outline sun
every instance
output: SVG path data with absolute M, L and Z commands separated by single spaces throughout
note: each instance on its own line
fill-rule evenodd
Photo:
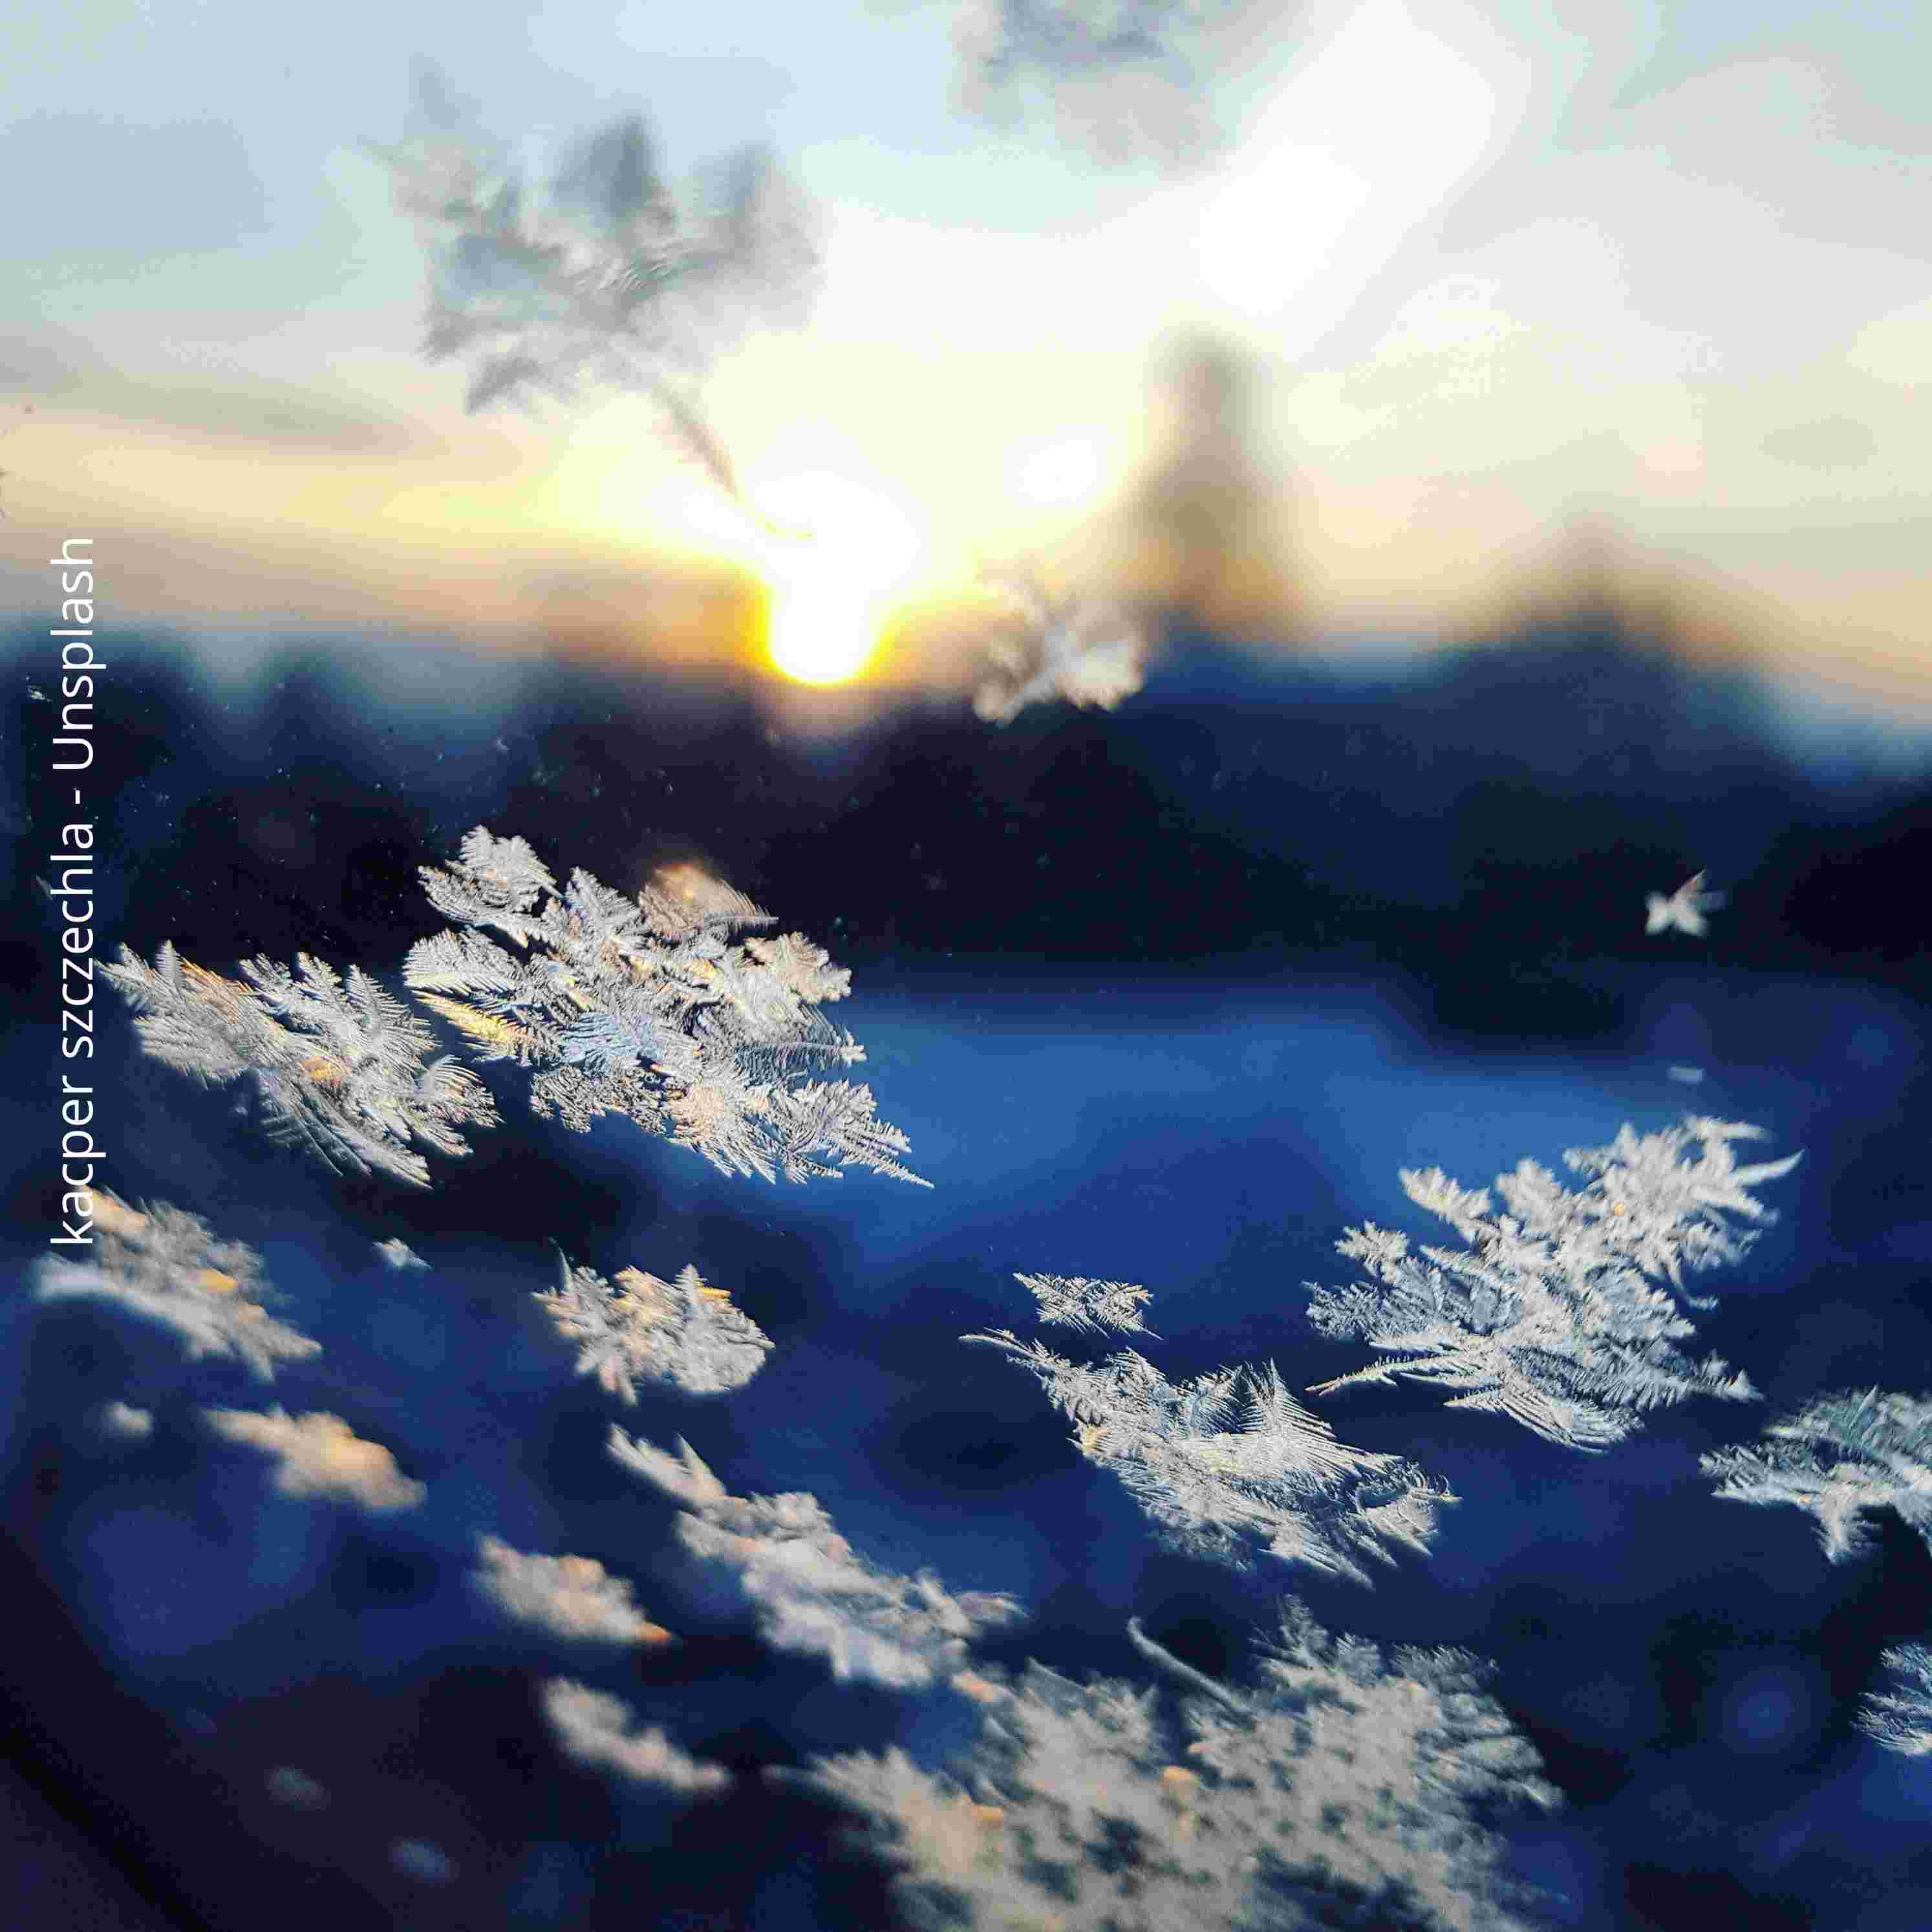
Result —
M 776 667 L 800 682 L 823 686 L 845 682 L 861 672 L 876 648 L 894 599 L 922 552 L 920 535 L 908 514 L 882 494 L 851 481 L 826 472 L 782 478 L 752 492 L 758 508 L 777 520 L 802 526 L 806 534 L 794 540 L 770 536 L 759 544 L 758 564 L 770 595 L 766 649 Z

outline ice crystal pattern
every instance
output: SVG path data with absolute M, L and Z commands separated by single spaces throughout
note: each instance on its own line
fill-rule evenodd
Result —
M 1042 1324 L 1055 1324 L 1094 1333 L 1111 1329 L 1120 1332 L 1148 1333 L 1142 1318 L 1142 1308 L 1151 1298 L 1148 1290 L 1134 1284 L 1085 1278 L 1019 1274 L 1015 1276 L 1034 1295 L 1039 1306 L 1038 1318 Z
M 422 1018 L 358 968 L 343 976 L 310 955 L 298 955 L 294 972 L 264 957 L 242 963 L 243 981 L 230 980 L 182 958 L 171 944 L 162 946 L 152 968 L 124 946 L 120 962 L 103 968 L 137 1009 L 136 1028 L 148 1053 L 210 1086 L 244 1078 L 253 1082 L 276 1138 L 310 1148 L 334 1168 L 384 1173 L 420 1186 L 429 1185 L 428 1166 L 410 1142 L 453 1157 L 470 1151 L 460 1128 L 496 1124 L 494 1102 L 480 1082 L 451 1055 L 433 1056 L 436 1040 Z
M 962 1338 L 997 1346 L 1034 1374 L 1053 1406 L 1074 1424 L 1074 1443 L 1085 1458 L 1118 1477 L 1168 1540 L 1187 1552 L 1245 1567 L 1257 1541 L 1270 1556 L 1368 1582 L 1358 1556 L 1393 1561 L 1387 1544 L 1398 1542 L 1426 1555 L 1438 1506 L 1456 1499 L 1411 1462 L 1339 1443 L 1328 1425 L 1290 1396 L 1275 1367 L 1235 1366 L 1174 1384 L 1138 1352 L 1124 1349 L 1096 1365 L 1080 1364 L 1004 1330 Z
M 1932 1649 L 1922 1644 L 1912 1643 L 1890 1648 L 1881 1654 L 1881 1663 L 1904 1685 L 1901 1690 L 1870 1694 L 1858 1720 L 1860 1727 L 1880 1743 L 1906 1756 L 1932 1756 Z
M 1706 874 L 1700 871 L 1666 896 L 1653 892 L 1646 896 L 1646 935 L 1654 935 L 1673 928 L 1691 937 L 1702 937 L 1708 929 L 1706 914 L 1724 904 L 1725 895 L 1703 890 Z
M 1048 114 L 1063 143 L 1106 167 L 1150 162 L 1174 170 L 1200 163 L 1218 150 L 1222 137 L 1200 99 L 1205 83 L 1257 43 L 1260 31 L 1288 12 L 1275 0 L 954 0 L 955 104 L 963 113 L 1005 129 Z
M 700 1796 L 720 1791 L 733 1783 L 732 1774 L 724 1766 L 694 1757 L 672 1742 L 660 1727 L 639 1726 L 634 1713 L 621 1700 L 572 1679 L 557 1678 L 546 1683 L 542 1693 L 544 1709 L 564 1753 L 578 1762 L 614 1771 L 632 1782 L 684 1796 Z
M 1149 644 L 1143 630 L 1106 598 L 1094 594 L 1051 592 L 1034 566 L 1004 571 L 982 571 L 982 580 L 1006 600 L 1012 616 L 994 630 L 986 649 L 990 666 L 976 688 L 974 700 L 976 713 L 984 721 L 1004 726 L 1034 704 L 1060 698 L 1078 707 L 1112 710 L 1142 688 Z
M 1834 1563 L 1862 1555 L 1869 1546 L 1868 1513 L 1890 1507 L 1932 1547 L 1932 1400 L 1871 1390 L 1823 1395 L 1796 1414 L 1769 1425 L 1758 1444 L 1716 1451 L 1702 1459 L 1705 1474 L 1718 1478 L 1719 1498 L 1761 1504 L 1795 1506 L 1816 1516 L 1825 1553 Z
M 532 1106 L 581 1132 L 602 1114 L 616 1113 L 700 1154 L 721 1172 L 797 1180 L 837 1174 L 848 1163 L 925 1186 L 896 1159 L 908 1145 L 902 1132 L 878 1119 L 868 1086 L 811 1077 L 817 1068 L 862 1061 L 865 1050 L 818 1010 L 848 992 L 850 975 L 800 934 L 736 939 L 740 931 L 775 922 L 742 895 L 688 866 L 660 872 L 632 899 L 578 869 L 561 890 L 528 844 L 477 827 L 466 837 L 455 866 L 422 872 L 432 903 L 460 926 L 413 946 L 405 962 L 405 980 L 425 1004 L 454 1024 L 484 1060 L 512 1060 L 532 1070 Z M 484 926 L 505 934 L 514 952 L 482 935 Z
M 1135 1642 L 1190 1690 L 1174 1721 L 1154 1690 L 1113 1679 L 1080 1683 L 1034 1664 L 1012 1680 L 976 1679 L 982 1730 L 970 1753 L 950 1774 L 928 1772 L 901 1750 L 820 1758 L 782 1778 L 804 1784 L 861 1814 L 916 1927 L 1059 1932 L 1250 1932 L 1369 1924 L 1450 1932 L 1526 1932 L 1535 1900 L 1508 1881 L 1491 1815 L 1510 1807 L 1561 1802 L 1486 1688 L 1486 1668 L 1456 1650 L 1400 1649 L 1389 1662 L 1372 1643 L 1329 1634 L 1291 1600 L 1251 1687 L 1226 1686 L 1180 1664 L 1130 1625 Z
M 816 215 L 762 147 L 746 147 L 723 158 L 681 191 L 664 178 L 644 118 L 628 114 L 578 142 L 545 180 L 536 179 L 478 128 L 433 68 L 422 63 L 415 73 L 410 120 L 402 143 L 374 148 L 390 171 L 396 206 L 415 220 L 430 270 L 425 357 L 469 362 L 468 408 L 574 397 L 585 386 L 614 388 L 648 398 L 670 442 L 748 511 L 734 466 L 702 410 L 699 383 L 718 357 L 753 330 L 803 321 L 817 290 L 820 260 Z
M 1824 1553 L 1834 1564 L 1859 1557 L 1870 1549 L 1871 1513 L 1890 1507 L 1932 1549 L 1932 1400 L 1870 1389 L 1821 1395 L 1796 1414 L 1769 1425 L 1757 1444 L 1729 1448 L 1704 1456 L 1703 1472 L 1718 1479 L 1718 1498 L 1752 1504 L 1794 1506 L 1815 1516 Z M 1932 1650 L 1921 1642 L 1888 1648 L 1881 1659 L 1901 1688 L 1868 1694 L 1858 1720 L 1862 1728 L 1886 1747 L 1912 1756 L 1932 1754 Z
M 117 1440 L 130 1442 L 142 1440 L 152 1435 L 154 1423 L 152 1412 L 116 1400 L 106 1403 L 95 1414 L 96 1425 L 103 1434 Z
M 638 1378 L 671 1384 L 688 1395 L 720 1394 L 741 1387 L 756 1374 L 773 1345 L 755 1323 L 731 1304 L 728 1292 L 704 1284 L 694 1267 L 688 1265 L 672 1282 L 633 1268 L 620 1270 L 614 1282 L 560 1256 L 560 1285 L 537 1296 L 560 1334 L 578 1346 L 578 1373 L 595 1376 L 602 1388 L 634 1404 Z
M 419 1506 L 427 1495 L 426 1485 L 402 1475 L 387 1448 L 357 1436 L 348 1423 L 332 1413 L 317 1412 L 294 1417 L 279 1408 L 266 1412 L 215 1408 L 202 1412 L 206 1425 L 226 1439 L 262 1450 L 275 1460 L 274 1486 L 278 1493 L 292 1500 L 319 1498 L 352 1503 L 370 1512 L 382 1514 Z
M 952 1593 L 929 1571 L 909 1577 L 881 1570 L 853 1549 L 814 1496 L 802 1492 L 744 1498 L 733 1496 L 685 1442 L 674 1455 L 613 1429 L 609 1444 L 613 1457 L 682 1505 L 678 1534 L 692 1554 L 731 1566 L 758 1612 L 763 1634 L 778 1648 L 826 1657 L 838 1678 L 863 1678 L 893 1688 L 920 1689 L 963 1666 L 968 1642 L 980 1632 L 1013 1622 L 1022 1613 L 1011 1597 L 989 1592 Z
M 472 1576 L 476 1590 L 508 1616 L 566 1640 L 626 1644 L 662 1645 L 675 1641 L 670 1632 L 651 1622 L 637 1607 L 630 1585 L 592 1558 L 568 1555 L 556 1557 L 524 1552 L 486 1533 L 478 1538 L 481 1567 Z
M 1683 1274 L 1741 1260 L 1758 1237 L 1727 1217 L 1763 1222 L 1772 1218 L 1749 1190 L 1789 1172 L 1800 1156 L 1739 1167 L 1730 1144 L 1761 1135 L 1756 1128 L 1692 1116 L 1682 1126 L 1641 1136 L 1627 1124 L 1609 1147 L 1566 1152 L 1565 1162 L 1588 1182 L 1574 1191 L 1531 1160 L 1495 1182 L 1504 1211 L 1493 1211 L 1487 1190 L 1462 1187 L 1438 1168 L 1401 1173 L 1410 1198 L 1450 1223 L 1466 1246 L 1410 1247 L 1407 1236 L 1370 1224 L 1349 1232 L 1336 1247 L 1360 1265 L 1368 1280 L 1339 1290 L 1311 1284 L 1310 1322 L 1327 1336 L 1359 1337 L 1394 1358 L 1316 1385 L 1313 1393 L 1406 1377 L 1459 1390 L 1448 1405 L 1503 1414 L 1552 1442 L 1582 1450 L 1602 1450 L 1640 1427 L 1641 1412 L 1701 1394 L 1736 1400 L 1756 1398 L 1748 1378 L 1714 1355 L 1693 1360 L 1676 1346 L 1695 1330 L 1685 1311 L 1708 1309 L 1712 1300 L 1682 1293 Z
M 164 1203 L 150 1203 L 140 1212 L 104 1190 L 94 1194 L 93 1250 L 85 1262 L 46 1256 L 38 1264 L 34 1292 L 42 1301 L 82 1297 L 115 1302 L 140 1317 L 176 1331 L 188 1358 L 219 1357 L 239 1359 L 262 1381 L 272 1381 L 278 1362 L 302 1360 L 321 1353 L 321 1345 L 268 1312 L 277 1293 L 260 1274 L 260 1256 L 245 1244 L 218 1240 L 200 1218 Z

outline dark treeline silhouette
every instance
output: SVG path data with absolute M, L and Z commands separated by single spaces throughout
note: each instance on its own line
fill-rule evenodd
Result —
M 357 667 L 366 646 L 333 656 L 308 646 L 266 661 L 244 731 L 229 716 L 234 703 L 179 643 L 119 638 L 87 783 L 102 818 L 102 932 L 147 951 L 165 938 L 209 964 L 304 950 L 386 971 L 434 922 L 415 877 L 481 820 L 532 840 L 555 865 L 620 878 L 669 858 L 694 857 L 860 969 L 938 962 L 1261 970 L 1292 966 L 1401 977 L 1423 1018 L 1461 1037 L 1612 1039 L 1627 1016 L 1618 980 L 1635 965 L 1847 976 L 1908 990 L 1922 984 L 1922 925 L 1913 892 L 1932 846 L 1932 778 L 1814 770 L 1773 731 L 1768 694 L 1749 674 L 1689 668 L 1603 613 L 1390 673 L 1292 662 L 1266 667 L 1195 634 L 1172 636 L 1144 692 L 1111 715 L 1044 705 L 994 733 L 958 698 L 916 700 L 834 742 L 775 733 L 758 680 L 746 674 L 704 680 L 559 658 L 526 663 L 512 710 L 471 709 L 465 659 L 449 653 L 447 707 L 389 713 Z M 1704 940 L 1645 935 L 1643 898 L 1702 868 L 1729 901 Z M 28 704 L 13 718 L 15 823 L 58 824 L 36 726 L 52 709 Z M 20 866 L 0 967 L 18 991 L 46 970 L 32 862 Z M 34 646 L 22 637 L 10 654 L 30 676 Z

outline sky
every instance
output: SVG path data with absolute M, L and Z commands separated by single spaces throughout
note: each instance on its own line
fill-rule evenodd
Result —
M 1042 118 L 999 133 L 954 105 L 950 0 L 544 5 L 344 4 L 295 15 L 226 0 L 80 4 L 15 10 L 0 27 L 0 154 L 11 184 L 9 311 L 0 314 L 0 608 L 45 610 L 39 535 L 98 530 L 110 602 L 215 635 L 316 626 L 517 634 L 572 612 L 625 615 L 647 597 L 665 650 L 716 650 L 721 604 L 700 564 L 744 557 L 634 398 L 604 397 L 545 418 L 464 415 L 460 373 L 421 362 L 421 252 L 365 142 L 400 133 L 411 57 L 434 58 L 494 129 L 540 150 L 633 106 L 648 113 L 674 174 L 747 140 L 767 139 L 825 211 L 826 280 L 805 328 L 756 339 L 716 370 L 706 400 L 752 494 L 830 487 L 880 513 L 848 519 L 845 551 L 880 554 L 869 612 L 957 592 L 988 553 L 1073 541 L 1162 460 L 1156 403 L 1162 353 L 1189 330 L 1232 344 L 1254 372 L 1239 435 L 1252 472 L 1280 484 L 1286 521 L 1269 524 L 1318 626 L 1337 633 L 1428 635 L 1466 622 L 1580 512 L 1612 520 L 1645 555 L 1744 612 L 1766 644 L 1815 670 L 1870 682 L 1932 661 L 1922 559 L 1932 548 L 1932 122 L 1913 84 L 1932 54 L 1932 20 L 1910 4 L 1642 4 L 1642 0 L 1310 0 L 1204 97 L 1226 148 L 1193 173 L 1101 167 Z

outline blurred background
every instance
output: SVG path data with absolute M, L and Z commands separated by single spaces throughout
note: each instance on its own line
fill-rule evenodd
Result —
M 1917 8 L 1342 0 L 1234 9 L 1244 29 L 1188 70 L 1198 136 L 1186 153 L 1098 159 L 1045 108 L 994 124 L 961 110 L 961 22 L 977 10 L 946 4 L 669 9 L 580 0 L 477 10 L 350 1 L 326 19 L 272 20 L 235 0 L 163 8 L 85 0 L 74 9 L 20 8 L 0 30 L 0 146 L 16 196 L 0 369 L 19 416 L 0 446 L 10 516 L 0 598 L 26 612 L 44 601 L 33 529 L 98 532 L 123 616 L 166 617 L 224 640 L 344 626 L 526 645 L 563 632 L 680 662 L 763 656 L 755 560 L 725 538 L 638 398 L 607 394 L 524 418 L 464 416 L 458 372 L 422 364 L 421 256 L 368 142 L 396 138 L 412 56 L 431 56 L 496 133 L 534 152 L 628 108 L 646 113 L 674 176 L 746 140 L 767 140 L 823 212 L 825 283 L 807 326 L 755 338 L 717 370 L 706 400 L 750 489 L 860 501 L 848 550 L 868 604 L 870 683 L 927 688 L 963 678 L 956 605 L 979 558 L 1018 546 L 1070 546 L 1271 650 L 1298 635 L 1427 642 L 1480 628 L 1561 562 L 1576 520 L 1619 536 L 1635 570 L 1668 577 L 1686 634 L 1891 698 L 1920 693 L 1932 624 L 1922 591 L 1932 460 L 1932 269 L 1924 217 L 1932 136 L 1916 87 L 1932 32 Z M 824 645 L 814 676 L 856 674 Z

